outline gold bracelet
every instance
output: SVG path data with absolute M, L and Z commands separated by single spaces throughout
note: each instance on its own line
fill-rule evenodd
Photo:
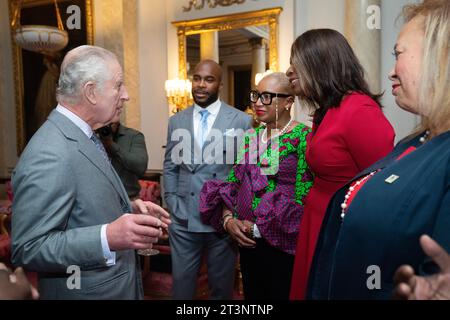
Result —
M 227 224 L 229 221 L 229 220 L 233 218 L 233 215 L 231 214 L 226 214 L 223 218 L 223 229 L 228 232 L 226 228 Z

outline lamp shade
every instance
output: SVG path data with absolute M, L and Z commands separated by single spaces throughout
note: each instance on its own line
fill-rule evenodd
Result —
M 60 51 L 66 47 L 68 43 L 68 34 L 65 30 L 61 30 L 56 27 L 40 25 L 24 25 L 15 29 L 15 40 L 18 45 L 24 49 L 40 53 Z

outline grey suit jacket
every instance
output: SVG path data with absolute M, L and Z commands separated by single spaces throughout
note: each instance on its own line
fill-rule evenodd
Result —
M 124 188 L 113 168 L 104 160 L 92 141 L 75 125 L 68 118 L 54 110 L 48 119 L 33 137 L 24 151 L 13 173 L 12 180 L 14 194 L 12 226 L 12 260 L 14 264 L 38 272 L 40 293 L 42 299 L 135 299 L 143 297 L 142 282 L 137 256 L 134 250 L 116 251 L 116 265 L 108 267 L 102 250 L 100 232 L 102 225 L 109 223 L 121 216 L 125 212 L 131 212 L 131 206 Z M 68 266 L 79 266 L 81 271 L 80 280 L 81 288 L 71 290 L 67 284 L 76 284 L 73 272 L 68 274 Z
M 169 119 L 169 123 L 164 164 L 164 197 L 175 222 L 186 226 L 188 231 L 195 232 L 214 232 L 213 227 L 201 223 L 199 211 L 199 193 L 205 181 L 212 179 L 226 179 L 236 158 L 240 141 L 239 137 L 233 136 L 233 129 L 248 130 L 251 126 L 251 117 L 243 112 L 222 103 L 218 114 L 203 149 L 199 150 L 194 140 L 193 119 L 194 106 L 176 114 Z M 202 151 L 206 156 L 202 162 L 195 159 Z M 179 138 L 180 134 L 184 137 L 185 133 L 189 133 L 190 139 Z

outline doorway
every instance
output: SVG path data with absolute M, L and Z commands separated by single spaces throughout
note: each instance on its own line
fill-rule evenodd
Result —
M 246 110 L 250 107 L 249 92 L 251 89 L 251 83 L 252 65 L 241 65 L 237 66 L 228 66 L 229 84 L 229 100 L 231 105 L 242 111 Z

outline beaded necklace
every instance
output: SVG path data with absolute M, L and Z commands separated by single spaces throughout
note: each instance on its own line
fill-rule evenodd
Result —
M 270 139 L 275 139 L 275 138 L 280 136 L 284 134 L 289 127 L 293 120 L 292 117 L 287 124 L 283 127 L 277 135 L 271 137 Z M 267 135 L 267 124 L 263 132 L 261 137 L 261 141 L 266 144 L 268 142 Z
M 362 184 L 364 183 L 372 177 L 378 171 L 374 171 L 369 174 L 358 180 L 350 186 L 346 194 L 343 202 L 341 205 L 342 210 L 341 213 L 341 218 L 344 219 L 348 205 L 347 203 L 350 198 L 352 193 Z

